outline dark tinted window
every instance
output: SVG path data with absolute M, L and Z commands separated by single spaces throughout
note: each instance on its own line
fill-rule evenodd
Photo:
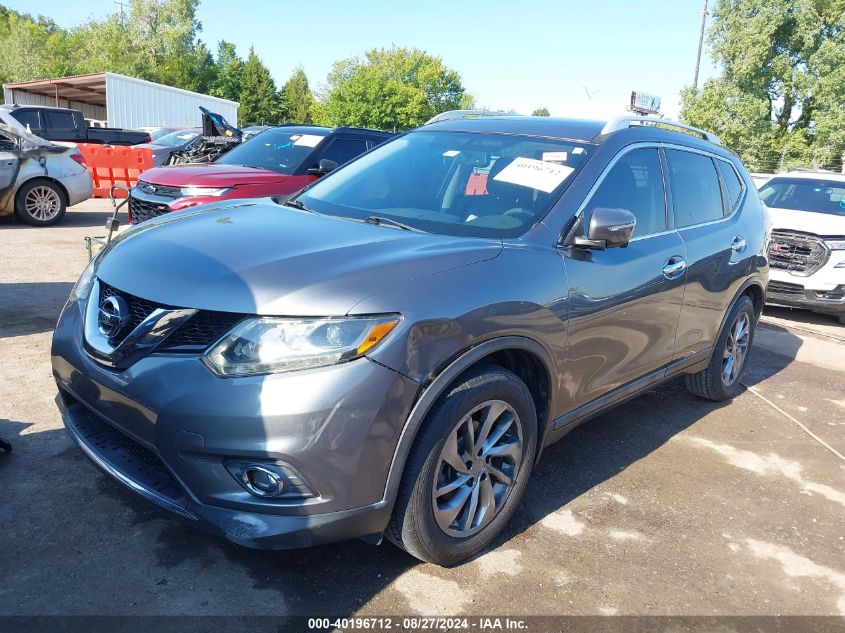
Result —
M 44 111 L 42 114 L 45 120 L 45 128 L 57 132 L 72 132 L 76 131 L 76 124 L 74 116 L 72 112 L 56 111 Z
M 273 170 L 283 174 L 293 174 L 320 143 L 324 142 L 329 131 L 323 128 L 302 126 L 298 127 L 289 127 L 271 128 L 245 141 L 222 156 L 217 162 L 221 164 L 231 164 L 242 165 Z
M 37 110 L 16 110 L 11 113 L 14 118 L 25 128 L 29 126 L 30 131 L 35 132 L 40 129 L 39 119 Z
M 767 206 L 781 208 L 822 213 L 845 216 L 845 182 L 838 181 L 815 179 L 787 178 L 778 177 L 771 180 L 760 189 L 760 197 Z
M 588 206 L 589 211 L 598 207 L 621 208 L 631 211 L 637 219 L 634 236 L 643 236 L 666 230 L 664 190 L 661 167 L 657 149 L 648 148 L 631 151 L 621 157 L 611 169 L 593 196 Z
M 715 160 L 716 163 L 721 173 L 723 181 L 726 187 L 726 192 L 729 204 L 729 208 L 733 209 L 740 197 L 742 192 L 742 183 L 734 168 L 730 164 L 725 161 L 719 160 Z
M 666 154 L 672 186 L 672 194 L 676 227 L 680 228 L 712 221 L 723 218 L 724 210 L 718 178 L 712 159 L 704 155 L 678 150 L 666 150 Z
M 353 159 L 367 150 L 366 141 L 361 139 L 335 138 L 322 154 L 319 158 L 331 160 L 341 165 Z

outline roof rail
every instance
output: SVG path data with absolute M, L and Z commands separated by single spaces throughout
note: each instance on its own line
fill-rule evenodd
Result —
M 479 118 L 493 116 L 521 116 L 516 113 L 511 113 L 499 111 L 476 109 L 468 109 L 466 110 L 450 110 L 436 115 L 427 121 L 424 125 L 428 125 L 434 123 L 471 118 Z
M 602 136 L 637 125 L 646 125 L 656 127 L 674 128 L 695 134 L 707 141 L 717 144 L 721 144 L 719 138 L 714 134 L 701 129 L 683 124 L 675 121 L 653 117 L 633 115 L 623 115 L 608 121 L 601 131 L 598 136 Z

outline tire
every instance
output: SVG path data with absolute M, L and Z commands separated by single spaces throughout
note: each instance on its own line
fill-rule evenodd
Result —
M 845 325 L 845 314 L 837 316 L 839 324 L 844 325 Z
M 444 566 L 452 566 L 470 557 L 488 545 L 506 524 L 518 505 L 527 483 L 536 453 L 537 423 L 534 401 L 526 385 L 512 372 L 495 365 L 485 365 L 470 370 L 456 380 L 430 411 L 408 457 L 387 535 L 391 541 L 420 560 Z M 484 433 L 485 421 L 490 417 L 485 454 L 481 456 L 474 446 Z M 467 433 L 474 428 L 472 457 L 468 454 Z M 452 522 L 450 508 L 459 510 Z M 454 451 L 448 451 L 447 442 L 454 442 Z M 456 462 L 463 467 L 460 471 L 450 465 Z M 444 455 L 451 452 L 452 459 L 447 461 Z M 435 498 L 435 486 L 441 493 Z M 474 496 L 476 512 L 472 512 Z
M 15 198 L 15 214 L 21 221 L 34 226 L 50 226 L 59 222 L 66 213 L 67 201 L 64 193 L 59 186 L 49 180 L 35 179 L 25 183 L 19 190 Z
M 736 396 L 742 388 L 741 381 L 753 343 L 753 339 L 756 327 L 756 313 L 753 302 L 748 295 L 742 295 L 731 308 L 718 338 L 708 367 L 698 373 L 685 375 L 687 389 L 696 396 L 717 402 L 727 400 Z M 745 341 L 738 346 L 733 343 L 733 338 L 736 333 L 735 328 L 741 322 L 745 322 L 747 329 L 745 335 L 740 338 Z M 733 370 L 729 372 L 726 364 L 731 356 L 731 348 L 737 349 L 741 348 L 741 352 L 734 356 Z

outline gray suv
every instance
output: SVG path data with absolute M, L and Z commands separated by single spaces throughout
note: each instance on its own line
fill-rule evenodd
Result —
M 357 537 L 379 543 L 383 535 L 418 558 L 444 565 L 456 564 L 486 546 L 514 513 L 542 450 L 583 421 L 680 374 L 694 395 L 721 401 L 737 394 L 765 296 L 768 272 L 764 211 L 743 164 L 710 134 L 676 124 L 634 117 L 602 122 L 525 117 L 490 117 L 433 123 L 383 144 L 289 199 L 226 200 L 146 222 L 118 236 L 83 273 L 59 319 L 53 339 L 52 360 L 60 407 L 69 434 L 98 466 L 134 491 L 184 520 L 250 548 L 291 548 Z

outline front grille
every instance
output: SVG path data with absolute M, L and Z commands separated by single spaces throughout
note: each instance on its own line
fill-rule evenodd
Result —
M 165 340 L 159 348 L 160 351 L 181 351 L 185 352 L 202 351 L 225 334 L 238 322 L 243 319 L 243 315 L 232 313 L 205 311 L 199 311 Z
M 200 310 L 163 341 L 156 351 L 177 352 L 201 352 L 225 334 L 238 322 L 244 318 L 244 314 Z M 121 297 L 127 304 L 130 310 L 131 317 L 125 331 L 120 333 L 124 336 L 133 330 L 156 309 L 173 309 L 174 306 L 161 304 L 135 296 L 117 289 L 100 280 L 100 303 L 109 296 L 115 295 Z
M 782 269 L 801 276 L 810 276 L 825 265 L 830 253 L 821 239 L 814 235 L 804 233 L 780 230 L 773 231 L 769 249 L 769 261 L 772 268 Z
M 130 194 L 128 206 L 130 221 L 133 224 L 138 224 L 170 212 L 171 210 L 167 205 L 159 203 L 143 200 Z
M 182 197 L 181 187 L 176 187 L 152 184 L 144 181 L 138 181 L 136 187 L 141 191 L 148 194 L 172 198 L 176 199 L 177 198 Z
M 773 280 L 769 282 L 767 289 L 770 294 L 797 296 L 804 296 L 804 287 L 801 285 L 792 283 L 776 281 Z
M 122 292 L 100 280 L 100 305 L 108 296 L 119 296 L 126 302 L 130 310 L 131 316 L 125 333 L 129 333 L 133 330 L 157 308 L 167 308 L 165 306 Z

